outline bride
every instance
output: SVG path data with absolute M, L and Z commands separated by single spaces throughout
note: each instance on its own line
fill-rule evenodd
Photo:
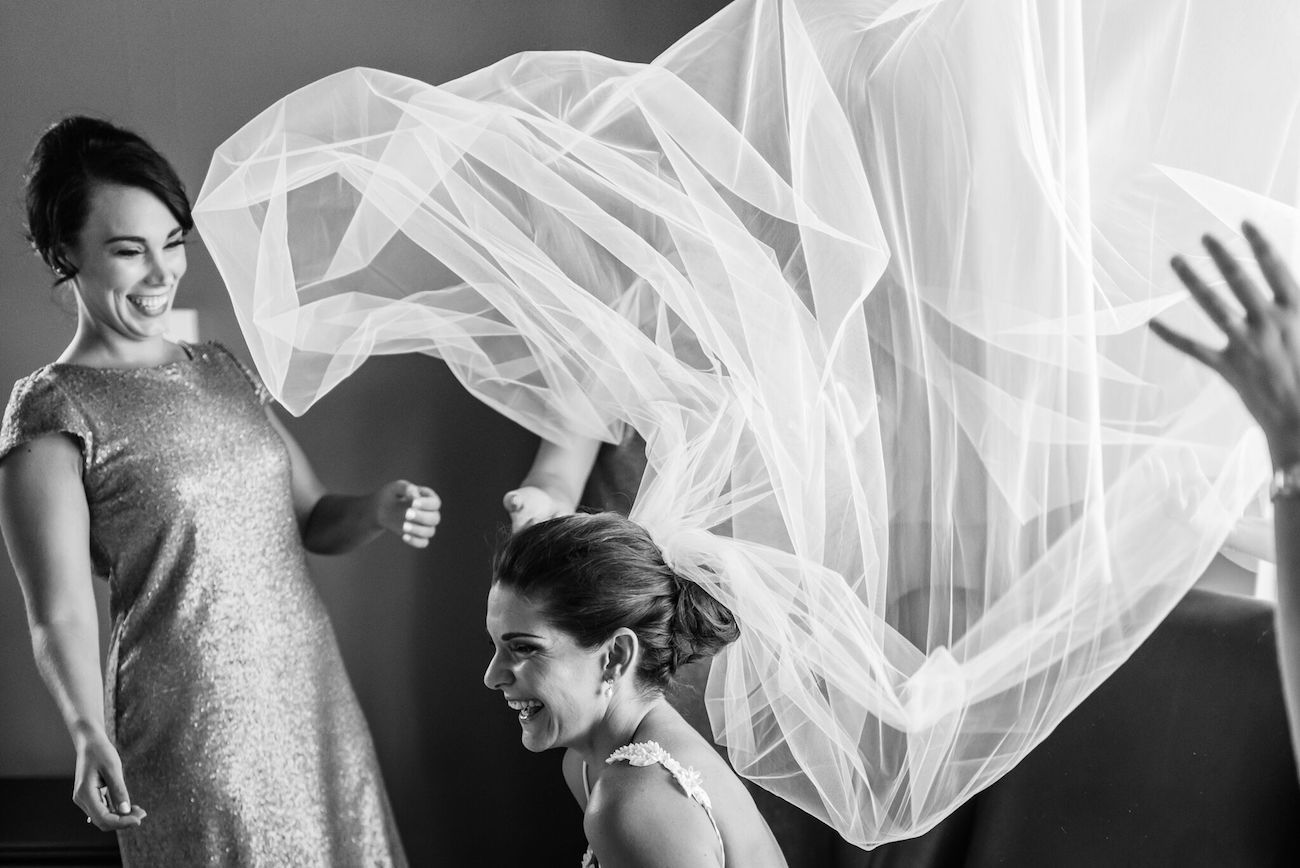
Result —
M 705 694 L 713 735 L 736 770 L 865 846 L 922 833 L 1012 767 L 1134 650 L 1194 581 L 1265 483 L 1262 439 L 1224 385 L 1151 337 L 1144 325 L 1154 314 L 1185 332 L 1204 328 L 1162 263 L 1210 226 L 1233 227 L 1249 211 L 1272 238 L 1295 239 L 1297 105 L 1300 56 L 1258 48 L 1300 31 L 1300 9 L 1282 0 L 1230 9 L 1171 0 L 1137 4 L 1041 0 L 737 0 L 646 66 L 577 53 L 526 53 L 438 87 L 374 70 L 345 70 L 288 96 L 248 123 L 216 152 L 195 215 L 230 291 L 259 371 L 282 404 L 299 413 L 377 352 L 438 354 L 476 396 L 560 448 L 643 435 L 648 466 L 629 517 L 648 531 L 678 573 L 730 611 L 743 630 L 715 659 Z
M 680 668 L 735 641 L 741 629 L 727 608 L 674 571 L 644 529 L 617 514 L 566 516 L 537 524 L 511 535 L 495 560 L 486 620 L 495 651 L 483 678 L 489 688 L 499 690 L 519 716 L 522 742 L 532 752 L 565 747 L 564 777 L 584 813 L 584 825 L 590 845 L 584 863 L 631 866 L 786 866 L 777 842 L 744 786 L 708 743 L 663 697 Z

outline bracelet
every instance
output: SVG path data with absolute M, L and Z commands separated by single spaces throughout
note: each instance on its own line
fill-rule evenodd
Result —
M 1278 468 L 1273 474 L 1270 486 L 1270 498 L 1274 501 L 1281 499 L 1291 499 L 1300 497 L 1300 460 L 1284 467 Z

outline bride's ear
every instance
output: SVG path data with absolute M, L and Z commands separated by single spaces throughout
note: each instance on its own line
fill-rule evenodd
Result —
M 640 647 L 639 640 L 635 632 L 622 626 L 607 640 L 604 658 L 604 678 L 617 680 L 630 673 L 634 673 L 639 659 Z

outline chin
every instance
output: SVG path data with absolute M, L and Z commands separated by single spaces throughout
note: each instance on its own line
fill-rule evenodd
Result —
M 558 736 L 552 730 L 541 733 L 522 733 L 521 742 L 525 749 L 533 753 L 542 753 L 554 749 L 565 747 Z
M 526 736 L 520 740 L 527 751 L 534 753 L 542 753 L 559 746 L 553 739 L 547 738 L 534 738 Z

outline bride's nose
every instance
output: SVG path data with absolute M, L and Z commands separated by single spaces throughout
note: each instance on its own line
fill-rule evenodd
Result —
M 513 681 L 513 677 L 508 667 L 502 665 L 499 653 L 495 651 L 483 675 L 483 682 L 488 689 L 502 690 Z

